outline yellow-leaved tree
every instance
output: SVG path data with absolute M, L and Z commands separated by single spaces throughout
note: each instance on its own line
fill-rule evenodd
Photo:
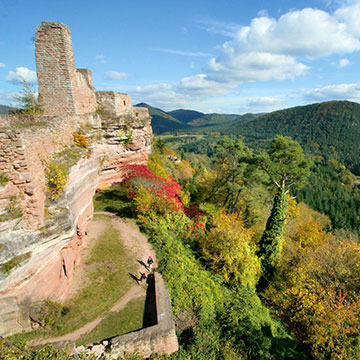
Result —
M 240 282 L 243 285 L 255 286 L 258 280 L 260 273 L 260 261 L 256 255 L 256 251 L 255 244 L 253 240 L 253 231 L 245 227 L 243 222 L 237 214 L 228 215 L 222 210 L 217 217 L 213 219 L 213 228 L 203 237 L 199 241 L 200 249 L 203 257 L 208 263 L 212 270 L 224 276 L 227 281 L 234 283 Z

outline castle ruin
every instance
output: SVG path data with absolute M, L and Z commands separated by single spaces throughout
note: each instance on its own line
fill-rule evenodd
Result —
M 76 69 L 72 47 L 70 31 L 64 24 L 57 22 L 42 22 L 35 34 L 35 49 L 39 96 L 43 111 L 42 115 L 29 115 L 21 114 L 0 116 L 0 174 L 8 180 L 0 186 L 0 266 L 6 265 L 15 260 L 20 263 L 6 272 L 0 272 L 0 335 L 7 335 L 30 329 L 29 307 L 32 302 L 46 298 L 62 301 L 67 294 L 85 237 L 85 230 L 93 215 L 92 197 L 97 189 L 121 181 L 125 174 L 127 164 L 145 164 L 152 147 L 152 135 L 151 120 L 147 108 L 133 107 L 129 95 L 111 91 L 96 91 L 93 85 L 91 73 L 88 69 Z M 89 144 L 87 150 L 76 163 L 70 166 L 67 184 L 62 194 L 56 201 L 49 199 L 47 192 L 47 165 L 74 145 L 74 135 L 82 131 Z M 171 325 L 167 334 L 173 345 L 166 352 L 177 351 L 177 342 L 174 329 Z M 15 207 L 20 216 L 8 216 Z

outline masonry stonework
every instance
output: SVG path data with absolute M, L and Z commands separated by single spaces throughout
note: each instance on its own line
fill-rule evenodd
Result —
M 87 69 L 86 75 L 84 70 L 76 71 L 73 53 L 70 31 L 64 24 L 57 22 L 43 22 L 37 29 L 35 37 L 35 51 L 39 93 L 39 100 L 44 110 L 45 114 L 54 115 L 67 113 L 76 114 L 81 114 L 93 112 L 96 107 L 96 99 L 95 90 L 92 85 L 91 74 Z

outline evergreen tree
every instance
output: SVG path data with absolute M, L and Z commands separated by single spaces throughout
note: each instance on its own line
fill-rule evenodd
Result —
M 277 188 L 273 203 L 271 213 L 267 221 L 266 228 L 260 241 L 258 254 L 261 260 L 262 274 L 258 286 L 258 290 L 263 290 L 274 275 L 281 253 L 283 234 L 287 204 L 288 200 L 287 195 L 292 187 L 299 187 L 303 185 L 310 173 L 311 160 L 306 159 L 300 144 L 288 137 L 277 136 L 272 142 L 270 149 L 267 154 L 261 154 L 255 157 L 255 161 L 259 166 L 268 176 L 271 184 Z

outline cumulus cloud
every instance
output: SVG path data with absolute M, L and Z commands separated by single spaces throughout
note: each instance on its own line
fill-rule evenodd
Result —
M 354 35 L 354 36 L 359 37 L 360 35 L 360 27 L 359 23 L 360 13 L 360 3 L 357 1 L 352 1 L 351 3 L 346 6 L 342 7 L 335 11 L 335 17 L 344 23 L 346 27 L 346 32 L 347 32 Z
M 347 23 L 338 16 L 330 14 L 324 11 L 310 8 L 299 10 L 291 11 L 281 16 L 278 20 L 264 16 L 255 18 L 251 22 L 250 26 L 244 26 L 238 31 L 236 39 L 233 42 L 224 44 L 225 47 L 231 47 L 238 51 L 261 51 L 313 58 L 330 55 L 336 53 L 351 52 L 360 50 L 360 42 L 354 31 L 350 29 Z
M 5 64 L 1 62 L 0 63 L 0 68 L 6 67 L 5 66 Z
M 231 85 L 224 84 L 222 85 L 215 81 L 208 80 L 206 74 L 199 74 L 194 76 L 182 78 L 179 84 L 177 86 L 173 87 L 179 92 L 188 94 L 192 96 L 206 96 L 223 95 L 229 92 L 227 90 Z
M 119 80 L 127 78 L 128 76 L 129 75 L 124 72 L 110 71 L 109 71 L 105 73 L 105 78 L 108 80 Z
M 222 44 L 220 48 L 220 55 L 216 58 L 212 58 L 205 69 L 209 80 L 223 82 L 261 81 L 292 79 L 307 72 L 310 68 L 299 57 L 312 60 L 318 58 L 340 53 L 349 53 L 360 50 L 360 24 L 358 20 L 360 16 L 360 4 L 340 8 L 333 14 L 320 10 L 309 8 L 291 11 L 282 15 L 277 20 L 264 15 L 254 18 L 249 25 L 238 28 L 233 39 Z
M 13 84 L 17 85 L 22 84 L 24 80 L 25 81 L 30 84 L 34 84 L 38 81 L 37 80 L 36 72 L 24 67 L 18 67 L 15 72 L 10 70 L 5 80 Z
M 154 107 L 159 107 L 165 110 L 177 108 L 181 108 L 188 107 L 190 103 L 191 98 L 189 94 L 180 93 L 175 90 L 174 86 L 167 84 L 163 83 L 161 84 L 157 84 L 141 87 L 139 86 L 135 88 L 134 98 L 139 99 L 139 101 L 144 102 L 151 103 Z
M 301 10 L 292 10 L 275 19 L 269 16 L 263 11 L 246 26 L 236 24 L 205 20 L 197 20 L 198 25 L 209 32 L 225 35 L 231 39 L 216 48 L 220 55 L 211 58 L 202 70 L 201 74 L 183 78 L 176 84 L 164 84 L 137 89 L 138 94 L 146 94 L 147 99 L 160 100 L 161 95 L 167 101 L 173 101 L 177 104 L 183 104 L 194 103 L 203 99 L 208 96 L 219 96 L 228 94 L 230 90 L 245 82 L 266 81 L 277 81 L 296 78 L 310 72 L 311 66 L 317 59 L 338 54 L 342 55 L 360 51 L 360 2 L 357 0 L 346 4 L 332 13 L 312 8 L 305 8 Z M 308 99 L 317 100 L 336 99 L 348 99 L 358 101 L 358 84 L 349 84 L 333 85 L 309 91 L 302 96 Z M 245 108 L 253 110 L 268 111 L 279 108 L 281 104 L 280 100 L 266 97 L 253 99 L 243 103 Z M 340 68 L 350 65 L 350 61 L 344 57 L 335 65 Z M 176 50 L 165 51 L 193 57 L 196 53 L 181 52 Z M 202 56 L 200 52 L 196 55 Z
M 316 89 L 306 91 L 303 96 L 306 101 L 315 101 L 338 100 L 348 100 L 358 102 L 360 102 L 360 81 L 355 83 L 330 85 L 319 88 L 314 88 Z
M 350 61 L 346 58 L 342 58 L 344 59 L 340 59 L 338 65 L 339 68 L 343 68 L 348 66 L 350 65 Z
M 232 83 L 234 82 L 253 81 L 283 80 L 288 78 L 292 79 L 299 75 L 304 74 L 309 68 L 308 66 L 296 61 L 293 57 L 285 55 L 262 52 L 237 52 L 232 48 L 227 48 L 218 59 L 212 58 L 206 68 L 209 80 Z

